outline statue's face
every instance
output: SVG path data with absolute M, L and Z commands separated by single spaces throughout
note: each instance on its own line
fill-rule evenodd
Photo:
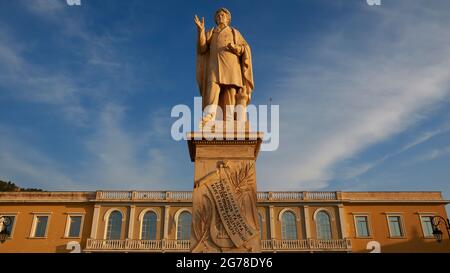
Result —
M 228 14 L 222 11 L 221 11 L 216 15 L 215 20 L 217 25 L 228 25 L 229 21 Z

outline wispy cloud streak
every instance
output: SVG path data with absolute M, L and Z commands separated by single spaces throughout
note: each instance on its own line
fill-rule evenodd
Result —
M 410 6 L 399 6 L 394 10 L 382 11 L 376 17 L 377 23 L 369 24 L 364 16 L 357 16 L 342 26 L 343 30 L 350 28 L 349 24 L 371 26 L 369 37 L 365 32 L 358 33 L 332 32 L 317 43 L 309 58 L 310 62 L 304 65 L 295 54 L 287 59 L 286 76 L 275 89 L 283 91 L 279 102 L 282 120 L 280 150 L 272 156 L 268 155 L 259 169 L 262 187 L 272 189 L 279 188 L 281 183 L 286 189 L 320 189 L 326 187 L 336 176 L 336 166 L 344 160 L 351 158 L 366 148 L 395 136 L 425 118 L 428 112 L 439 104 L 441 100 L 450 94 L 450 50 L 447 46 L 450 42 L 450 34 L 446 31 L 449 20 L 441 16 L 433 17 L 440 10 L 411 4 Z M 379 164 L 375 162 L 353 170 L 353 175 L 361 174 Z M 432 137 L 432 133 L 403 148 L 404 151 Z M 395 37 L 391 39 L 387 33 L 395 33 Z M 283 181 L 276 184 L 272 181 Z

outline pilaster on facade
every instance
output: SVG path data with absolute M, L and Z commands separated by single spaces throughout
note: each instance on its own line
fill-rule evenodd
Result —
M 345 214 L 344 205 L 342 204 L 340 204 L 338 205 L 339 219 L 341 234 L 341 239 L 343 239 L 348 238 L 347 227 L 346 228 Z
M 135 205 L 131 205 L 130 208 L 130 210 L 128 222 L 128 239 L 133 239 L 134 224 L 135 220 L 135 210 L 136 206 Z
M 170 205 L 166 205 L 164 211 L 164 224 L 163 228 L 164 228 L 163 240 L 168 240 L 169 226 L 168 228 L 169 222 L 169 217 L 170 209 Z
M 275 221 L 274 210 L 274 206 L 269 206 L 270 229 L 270 237 L 272 240 L 275 239 Z
M 309 206 L 305 205 L 303 207 L 304 221 L 305 231 L 306 239 L 310 239 L 311 238 L 310 221 L 309 210 Z
M 90 238 L 93 239 L 97 239 L 97 234 L 98 224 L 100 217 L 100 205 L 94 205 L 94 211 L 93 216 L 91 229 L 91 233 Z

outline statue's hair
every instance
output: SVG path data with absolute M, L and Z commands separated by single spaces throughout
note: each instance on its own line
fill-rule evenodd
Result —
M 216 23 L 217 25 L 217 22 L 216 17 L 219 12 L 223 12 L 227 14 L 228 18 L 228 24 L 232 23 L 231 22 L 231 12 L 227 9 L 223 7 L 220 8 L 216 11 L 214 16 L 214 20 Z

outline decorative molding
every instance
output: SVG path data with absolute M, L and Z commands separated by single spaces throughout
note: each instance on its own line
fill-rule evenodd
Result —
M 141 224 L 143 220 L 143 218 L 147 212 L 152 212 L 156 214 L 157 220 L 158 221 L 160 221 L 160 212 L 153 208 L 147 208 L 143 210 L 139 213 L 138 220 Z
M 300 216 L 299 215 L 294 209 L 290 208 L 285 208 L 283 209 L 279 212 L 278 219 L 281 223 L 282 221 L 282 216 L 285 212 L 289 212 L 288 211 L 293 213 L 295 217 L 297 222 L 300 222 L 301 220 Z
M 121 214 L 122 218 L 122 222 L 125 222 L 126 215 L 122 210 L 122 209 L 115 207 L 113 208 L 111 208 L 106 211 L 104 215 L 103 220 L 105 222 L 107 222 L 111 213 L 115 211 L 119 211 Z
M 330 209 L 326 208 L 320 208 L 316 209 L 313 215 L 313 220 L 315 221 L 317 220 L 316 217 L 319 212 L 323 211 L 328 214 L 329 218 L 330 216 L 330 221 L 335 221 L 335 216 L 334 214 Z

